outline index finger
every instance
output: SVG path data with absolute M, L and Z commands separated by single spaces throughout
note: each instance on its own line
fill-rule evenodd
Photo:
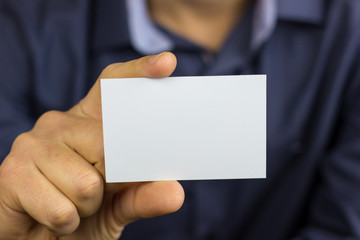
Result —
M 101 100 L 100 83 L 100 79 L 107 78 L 132 78 L 139 77 L 158 78 L 167 77 L 171 75 L 174 70 L 176 66 L 176 59 L 175 55 L 169 52 L 164 52 L 157 55 L 148 56 L 128 62 L 111 64 L 103 70 L 96 82 L 85 98 L 79 103 L 82 113 L 93 118 L 100 120 L 102 115 L 101 112 Z

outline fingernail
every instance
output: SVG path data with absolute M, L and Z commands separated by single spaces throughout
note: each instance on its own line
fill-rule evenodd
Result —
M 150 64 L 154 64 L 157 60 L 161 54 L 162 53 L 154 55 L 153 55 L 148 59 L 150 60 L 148 60 Z

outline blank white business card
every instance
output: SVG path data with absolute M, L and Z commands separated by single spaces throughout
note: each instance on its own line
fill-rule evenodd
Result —
M 106 182 L 122 182 L 172 180 L 219 179 L 266 178 L 266 75 L 241 75 L 235 76 L 175 77 L 158 79 L 138 78 L 116 79 L 101 79 L 101 85 Z

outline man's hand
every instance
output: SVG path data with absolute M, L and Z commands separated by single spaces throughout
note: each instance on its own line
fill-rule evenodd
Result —
M 102 129 L 100 85 L 99 78 L 158 77 L 168 77 L 176 67 L 176 57 L 170 53 L 163 53 L 159 55 L 150 56 L 129 62 L 110 65 L 103 71 L 95 84 L 86 97 L 82 101 L 67 112 L 48 112 L 41 116 L 31 131 L 20 135 L 15 141 L 11 151 L 0 167 L 0 239 L 50 239 L 56 236 L 62 239 L 118 239 L 125 224 L 140 218 L 157 216 L 178 210 L 182 205 L 184 198 L 184 191 L 177 181 L 116 184 L 104 184 L 104 163 Z

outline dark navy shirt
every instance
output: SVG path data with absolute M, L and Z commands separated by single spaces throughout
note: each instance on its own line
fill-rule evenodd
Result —
M 178 66 L 173 75 L 268 74 L 267 90 L 267 179 L 208 181 L 182 181 L 186 195 L 185 203 L 178 212 L 165 216 L 137 221 L 126 227 L 122 239 L 180 239 L 228 239 L 257 240 L 307 239 L 316 240 L 360 239 L 360 0 L 279 0 L 276 27 L 264 43 L 255 50 L 250 47 L 253 19 L 253 8 L 243 17 L 218 53 L 213 53 L 160 27 L 157 28 L 173 42 L 173 51 L 178 59 Z M 123 1 L 55 0 L 2 0 L 0 4 L 0 160 L 6 156 L 14 139 L 19 133 L 29 130 L 43 112 L 54 109 L 67 110 L 83 98 L 103 68 L 110 63 L 130 60 L 143 56 L 132 44 L 129 34 L 126 9 Z

